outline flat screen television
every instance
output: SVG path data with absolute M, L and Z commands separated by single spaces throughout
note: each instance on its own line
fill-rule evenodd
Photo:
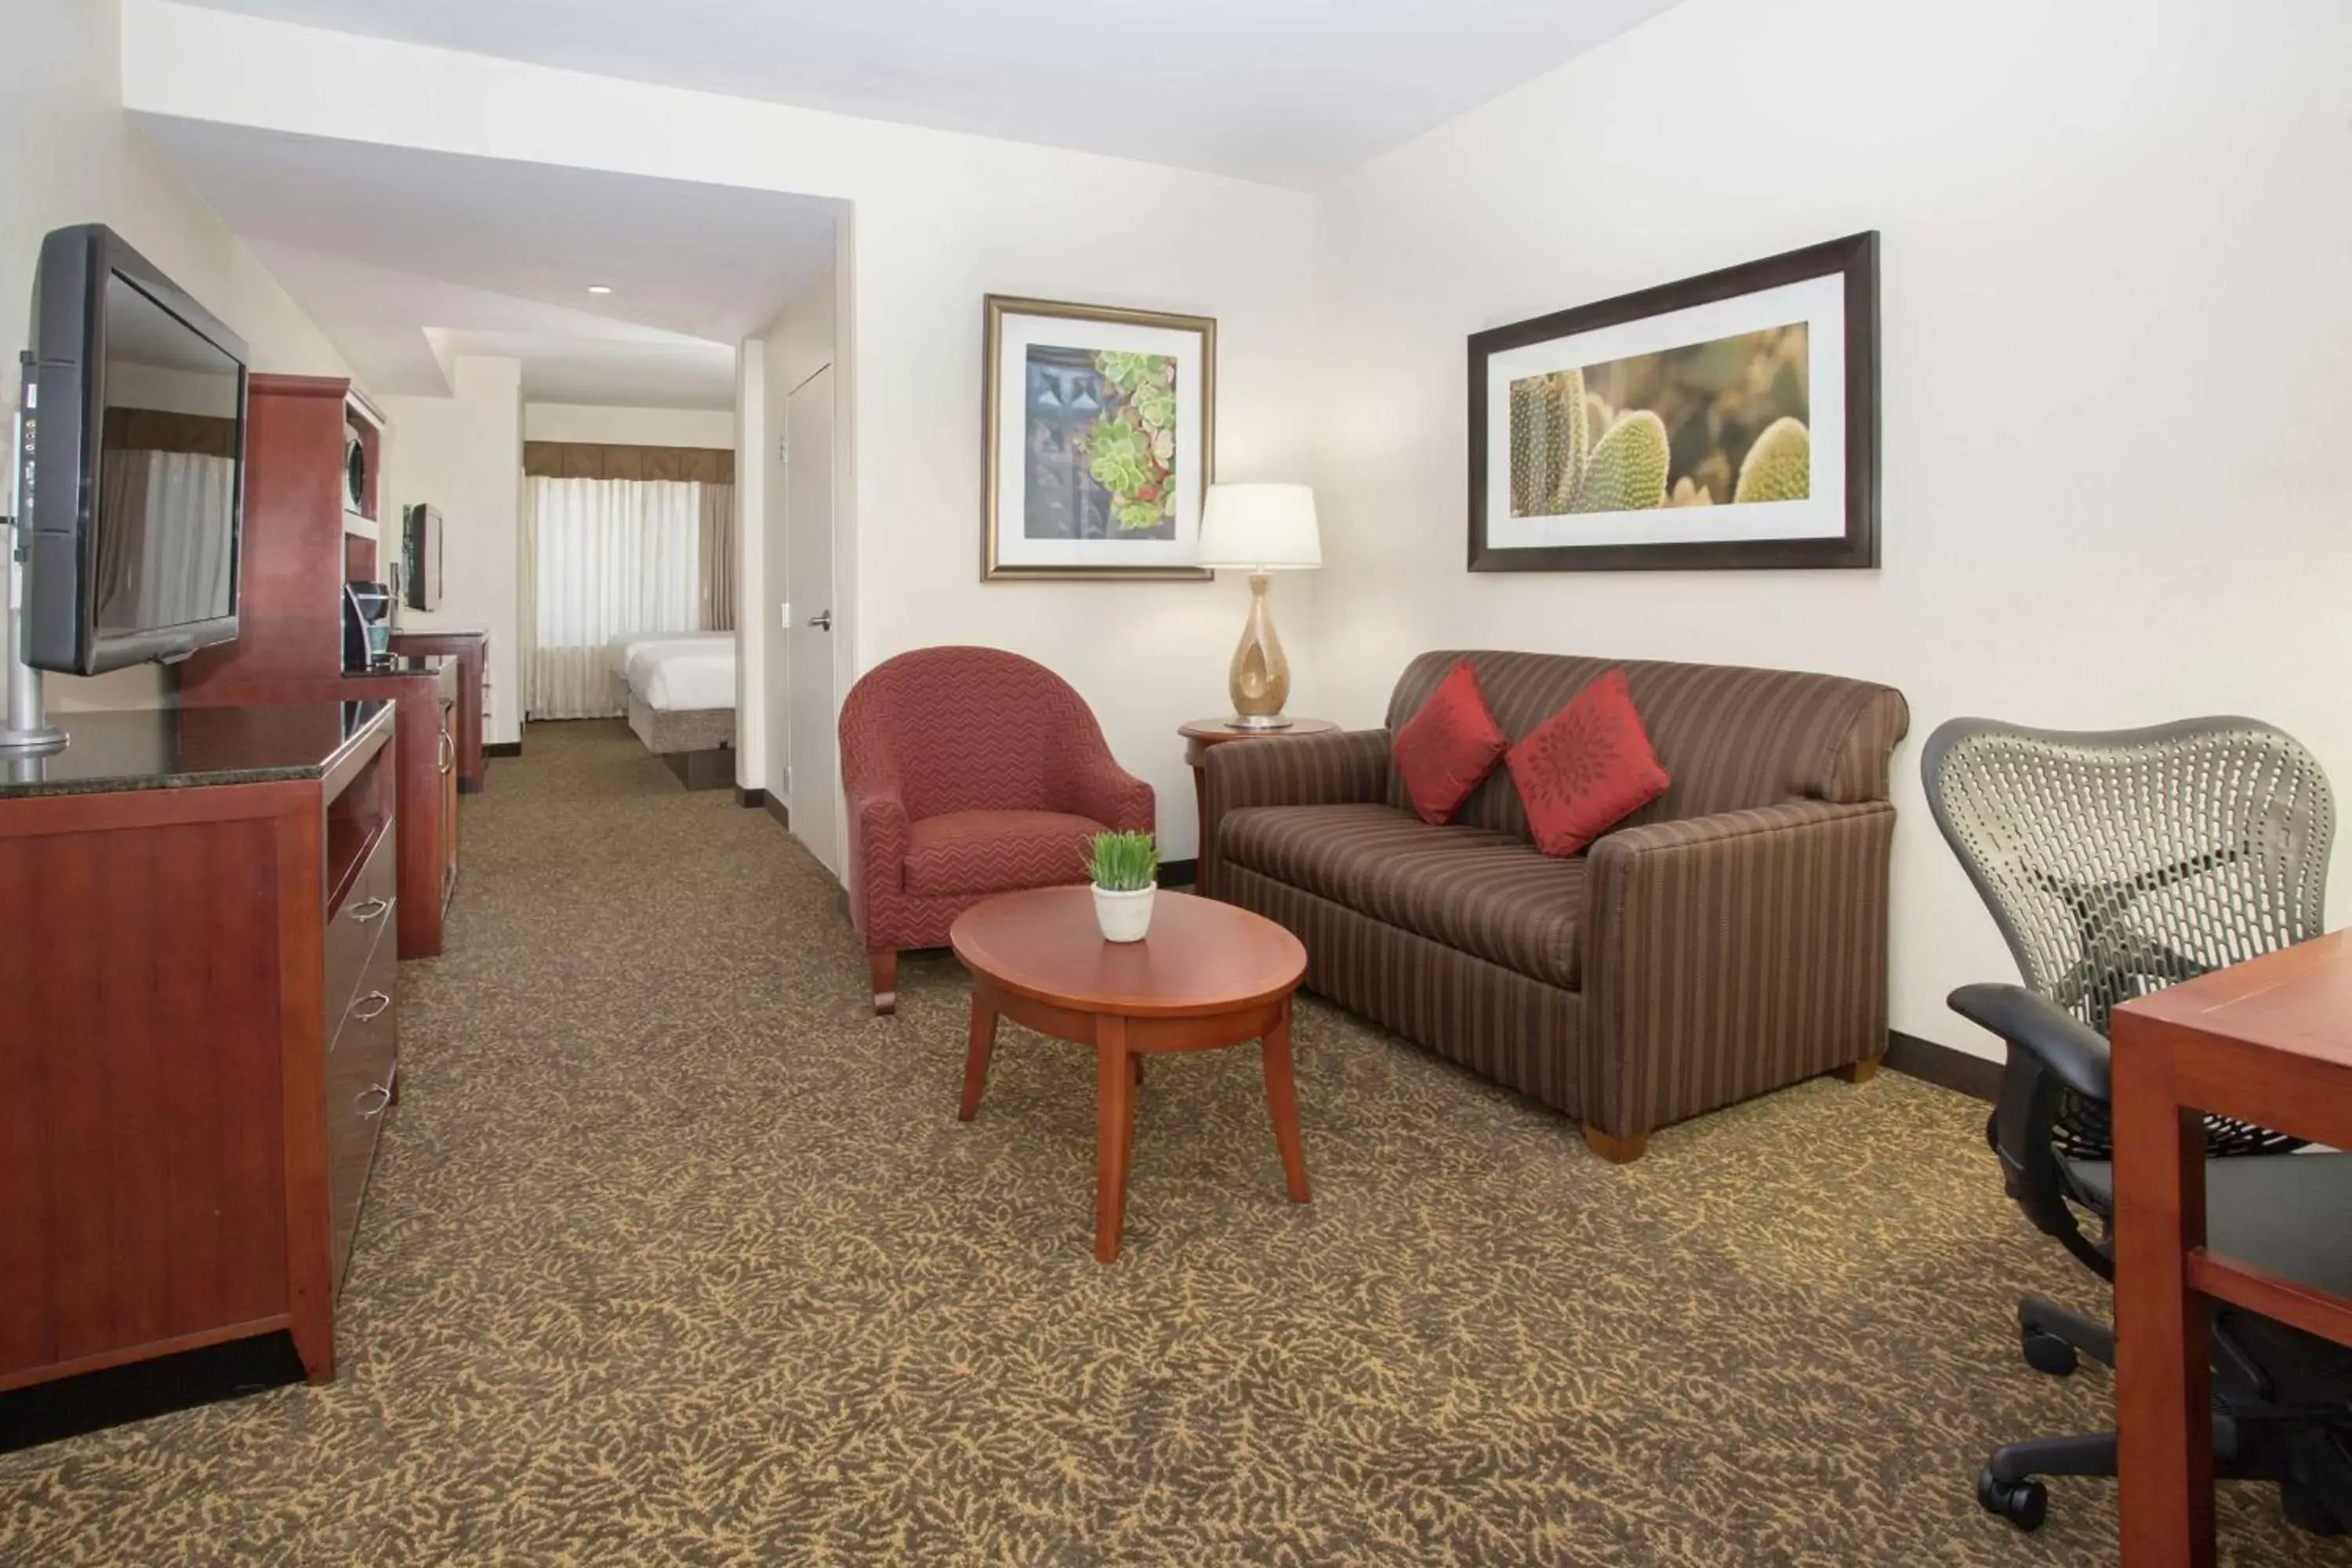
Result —
M 424 503 L 414 503 L 404 509 L 401 551 L 404 593 L 403 602 L 408 608 L 430 612 L 439 607 L 443 589 L 442 521 L 436 508 Z
M 172 660 L 237 637 L 248 352 L 246 343 L 110 230 L 93 224 L 58 230 L 44 238 L 36 282 L 25 411 L 30 460 L 21 508 L 29 525 L 24 584 L 24 658 L 33 668 L 86 676 L 151 660 Z

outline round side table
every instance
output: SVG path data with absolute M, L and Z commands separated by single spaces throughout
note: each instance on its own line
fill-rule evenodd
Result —
M 1219 1048 L 1259 1040 L 1269 1111 L 1288 1194 L 1298 1204 L 1310 1197 L 1297 1121 L 1291 1045 L 1291 996 L 1304 975 L 1307 953 L 1297 939 L 1280 926 L 1250 911 L 1177 892 L 1157 892 L 1150 933 L 1143 941 L 1117 944 L 1101 939 L 1087 887 L 1055 887 L 1002 895 L 972 906 L 952 922 L 951 947 L 972 976 L 970 1035 L 959 1119 L 970 1122 L 981 1107 L 1000 1015 L 1046 1035 L 1096 1049 L 1098 1136 L 1095 1256 L 1107 1264 L 1119 1256 L 1136 1094 L 1144 1055 Z
M 1209 837 L 1204 771 L 1207 752 L 1217 745 L 1239 741 L 1291 739 L 1331 733 L 1341 728 L 1336 721 L 1313 718 L 1293 718 L 1287 727 L 1275 730 L 1238 727 L 1225 718 L 1191 721 L 1179 727 L 1186 742 L 1186 763 L 1193 773 L 1199 828 L 1196 852 L 1201 868 L 1195 872 L 1195 891 L 1203 895 L 1213 894 L 1206 882 L 1206 852 Z

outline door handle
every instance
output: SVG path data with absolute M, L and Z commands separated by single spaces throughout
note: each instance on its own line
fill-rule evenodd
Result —
M 811 616 L 805 624 L 809 627 L 829 631 L 834 624 L 832 614 L 828 608 Z

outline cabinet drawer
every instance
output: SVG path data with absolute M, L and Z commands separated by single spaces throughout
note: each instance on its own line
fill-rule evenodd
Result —
M 396 823 L 387 823 L 337 913 L 329 923 L 324 937 L 325 984 L 323 994 L 325 1038 L 332 1039 L 352 1005 L 378 935 L 395 925 L 397 882 Z
M 329 1047 L 323 1074 L 331 1218 L 331 1270 L 339 1292 L 356 1227 L 381 1125 L 391 1101 L 396 1069 L 398 1026 L 396 940 L 376 941 L 361 976 L 356 998 Z

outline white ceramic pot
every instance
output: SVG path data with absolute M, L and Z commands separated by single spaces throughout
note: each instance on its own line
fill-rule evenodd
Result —
M 1097 886 L 1092 890 L 1098 926 L 1104 940 L 1113 942 L 1131 942 L 1144 940 L 1150 929 L 1157 885 L 1135 890 L 1111 890 Z

